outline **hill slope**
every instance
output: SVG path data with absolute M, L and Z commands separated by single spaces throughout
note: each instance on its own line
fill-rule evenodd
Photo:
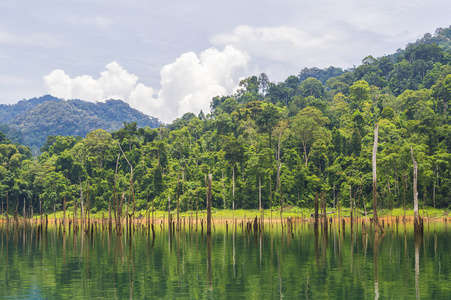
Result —
M 108 100 L 104 102 L 93 103 L 80 100 L 63 100 L 48 95 L 41 97 L 28 100 L 23 100 L 13 105 L 0 105 L 0 124 L 5 124 L 2 128 L 12 128 L 18 130 L 22 133 L 22 142 L 27 145 L 32 146 L 41 147 L 48 135 L 77 136 L 84 136 L 88 133 L 96 129 L 103 129 L 111 132 L 119 129 L 123 126 L 123 122 L 137 122 L 138 127 L 143 127 L 148 126 L 152 128 L 158 127 L 160 123 L 158 119 L 146 115 L 132 108 L 127 104 L 120 100 Z

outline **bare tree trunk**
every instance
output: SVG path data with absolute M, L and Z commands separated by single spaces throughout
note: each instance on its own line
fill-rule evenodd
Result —
M 40 211 L 41 227 L 41 232 L 42 230 L 43 217 L 42 212 L 42 192 L 41 190 L 40 201 Z
M 7 190 L 6 192 L 6 215 L 7 223 L 7 227 L 8 229 L 9 221 L 9 194 Z M 42 201 L 42 191 L 41 193 L 41 203 Z
M 115 215 L 116 228 L 120 227 L 121 226 L 119 213 L 119 204 L 116 189 L 116 181 L 117 177 L 118 165 L 121 153 L 118 153 L 118 156 L 116 164 L 114 181 L 113 194 L 113 201 L 115 201 L 114 215 Z M 110 230 L 112 225 L 111 220 L 111 209 L 110 211 L 110 218 L 109 222 Z
M 387 172 L 387 184 L 388 190 L 387 194 L 388 198 L 388 205 L 386 205 L 386 207 L 390 207 L 391 210 L 393 207 L 391 201 L 392 203 L 391 198 L 391 189 L 390 185 L 389 176 Z M 391 206 L 388 206 L 389 205 Z
M 384 233 L 385 232 L 384 228 L 380 225 L 377 214 L 377 169 L 376 158 L 377 154 L 378 134 L 378 125 L 376 122 L 375 126 L 374 137 L 374 142 L 372 159 L 373 179 L 373 220 L 374 224 L 378 226 L 380 230 Z
M 433 186 L 433 206 L 435 209 L 435 193 L 436 185 L 434 181 Z
M 317 228 L 318 224 L 318 193 L 315 193 L 315 197 L 314 210 L 315 228 Z
M 121 196 L 121 199 L 119 203 L 118 202 L 117 213 L 117 222 L 116 226 L 119 226 L 119 231 L 116 232 L 119 234 L 120 234 L 122 229 L 122 210 L 124 202 L 126 192 L 123 192 Z
M 404 173 L 403 171 L 403 179 L 404 183 L 403 190 L 403 198 L 404 206 L 403 204 L 404 212 L 404 224 L 406 221 L 406 190 L 407 180 L 406 176 L 407 177 Z
M 88 221 L 87 226 L 88 224 L 88 230 L 87 228 L 88 232 L 90 228 L 90 208 L 89 191 L 89 183 L 90 182 L 86 181 L 86 212 L 88 217 Z
M 280 170 L 281 166 L 280 159 L 280 147 L 281 141 L 282 131 L 280 131 L 278 140 L 277 159 L 277 168 L 276 187 L 276 192 L 277 194 L 277 189 L 279 189 L 280 199 L 281 206 L 280 209 L 280 216 L 282 222 L 283 206 L 282 193 L 280 189 L 281 189 L 280 180 Z
M 335 196 L 335 184 L 333 187 L 333 208 L 335 211 L 335 199 L 336 201 Z
M 324 190 L 321 194 L 322 202 L 322 222 L 324 226 L 326 231 L 327 231 L 327 221 L 326 210 L 326 206 L 325 193 Z
M 353 227 L 353 208 L 352 191 L 352 187 L 351 185 L 349 186 L 350 192 L 350 217 L 351 231 L 352 233 Z
M 181 230 L 180 229 L 180 225 L 179 210 L 179 198 L 180 194 L 179 191 L 179 187 L 180 173 L 178 173 L 177 184 L 177 231 Z
M 63 225 L 64 231 L 65 233 L 66 223 L 66 197 L 64 197 L 63 200 Z
M 74 201 L 74 208 L 73 223 L 73 231 L 76 232 L 77 228 L 77 203 L 75 199 Z M 41 217 L 42 219 L 42 216 Z
M 232 208 L 234 211 L 235 207 L 235 177 L 234 164 L 232 167 L 232 180 L 233 184 L 232 189 Z
M 338 211 L 338 231 L 340 232 L 341 216 L 341 210 L 340 199 L 339 201 L 340 197 L 340 192 L 338 189 L 337 194 L 337 200 L 336 207 Z
M 154 219 L 154 197 L 152 197 L 151 206 L 151 223 L 153 229 Z
M 81 210 L 80 214 L 82 215 L 80 215 L 81 223 L 82 225 L 80 226 L 83 226 L 84 218 L 84 202 L 83 197 L 82 184 L 81 179 L 79 176 L 80 186 L 80 198 Z
M 270 196 L 270 208 L 271 218 L 270 216 L 271 223 L 272 225 L 272 188 L 271 175 L 269 175 L 269 180 Z
M 224 209 L 228 206 L 226 206 L 225 193 L 225 186 L 224 175 L 222 171 L 222 177 L 223 193 L 223 207 Z
M 199 194 L 197 189 L 197 185 L 196 187 L 196 231 L 197 233 L 198 223 L 198 206 Z
M 129 196 L 129 200 L 132 198 L 133 204 L 133 210 L 131 214 L 128 215 L 130 216 L 131 218 L 134 214 L 136 206 L 135 203 L 134 191 L 133 182 L 133 168 L 131 164 L 127 158 L 121 147 L 119 143 L 118 144 L 120 149 L 122 153 L 122 154 L 129 165 L 131 170 L 130 177 L 130 181 Z M 130 200 L 128 204 L 128 207 L 130 204 Z
M 411 153 L 413 164 L 413 187 L 414 207 L 414 222 L 415 230 L 416 232 L 419 228 L 419 223 L 418 204 L 418 200 L 417 181 L 417 176 L 418 168 L 417 163 L 414 157 L 413 148 L 411 145 Z
M 438 175 L 439 177 L 438 170 L 438 166 L 436 166 L 436 181 L 434 182 L 433 193 L 433 205 L 435 209 L 435 198 L 436 186 L 438 186 Z
M 211 190 L 212 186 L 212 174 L 209 174 L 208 177 L 208 181 L 207 200 L 207 234 L 210 234 L 211 232 L 211 218 L 212 192 Z
M 170 235 L 172 231 L 171 216 L 171 203 L 170 196 L 168 196 L 168 225 Z
M 283 202 L 281 188 L 280 178 L 280 174 L 281 164 L 279 160 L 278 164 L 277 173 L 277 178 L 276 187 L 278 188 L 280 197 L 280 215 L 282 221 L 283 207 Z
M 261 178 L 259 175 L 259 210 L 262 210 L 261 197 Z

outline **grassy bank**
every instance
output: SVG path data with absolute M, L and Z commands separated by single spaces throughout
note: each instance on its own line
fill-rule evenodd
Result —
M 260 217 L 261 212 L 257 209 L 239 209 L 235 210 L 227 209 L 212 209 L 212 215 L 214 219 L 231 219 L 235 218 L 240 219 L 246 219 L 255 218 L 255 216 Z M 314 213 L 314 209 L 294 207 L 288 207 L 284 209 L 282 217 L 305 218 L 311 218 Z M 430 207 L 426 207 L 423 213 L 423 209 L 419 210 L 420 216 L 432 218 L 441 218 L 450 217 L 448 209 L 439 209 Z M 400 217 L 404 216 L 404 212 L 403 208 L 396 208 L 392 210 L 384 209 L 378 211 L 378 216 L 381 217 L 390 216 L 395 217 L 399 216 Z M 101 211 L 99 212 L 91 213 L 91 218 L 99 219 L 104 218 L 108 218 L 108 211 Z M 154 212 L 154 218 L 160 219 L 167 218 L 169 212 L 158 210 Z M 196 217 L 196 212 L 194 211 L 179 212 L 181 218 Z M 59 218 L 57 219 L 63 218 L 63 211 L 59 211 L 54 213 L 48 213 L 48 219 Z M 328 207 L 327 211 L 328 217 L 338 217 L 338 211 Z M 280 217 L 280 208 L 274 208 L 272 211 L 272 218 L 276 219 Z M 341 212 L 341 217 L 350 217 L 350 208 L 344 208 Z M 271 212 L 268 208 L 262 211 L 265 219 L 271 219 Z M 413 208 L 406 208 L 406 217 L 413 217 L 414 213 Z M 147 215 L 145 210 L 135 211 L 135 217 L 143 216 Z M 206 210 L 198 210 L 198 218 L 206 218 Z M 66 218 L 73 218 L 73 210 L 69 209 L 66 212 Z M 359 209 L 358 216 L 363 216 L 363 212 Z M 176 210 L 172 210 L 173 217 L 176 217 Z M 372 217 L 372 211 L 368 211 L 368 217 Z M 80 216 L 80 210 L 78 210 L 77 215 Z M 14 216 L 10 214 L 10 219 Z M 33 217 L 36 218 L 36 213 Z

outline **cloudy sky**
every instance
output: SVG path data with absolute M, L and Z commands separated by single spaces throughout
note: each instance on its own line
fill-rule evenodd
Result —
M 77 98 L 89 101 L 101 101 L 112 98 L 120 98 L 136 108 L 165 122 L 169 122 L 189 111 L 197 113 L 202 109 L 207 112 L 211 98 L 216 95 L 231 94 L 241 78 L 266 72 L 271 81 L 279 82 L 291 75 L 297 75 L 302 68 L 334 66 L 348 68 L 359 64 L 364 57 L 371 54 L 376 57 L 392 53 L 421 37 L 427 32 L 433 33 L 437 27 L 451 26 L 451 1 L 441 0 L 345 0 L 341 1 L 323 0 L 310 1 L 298 0 L 230 0 L 226 1 L 206 0 L 180 1 L 129 0 L 125 1 L 107 0 L 1 0 L 0 5 L 0 103 L 14 103 L 20 100 L 48 94 L 67 99 Z

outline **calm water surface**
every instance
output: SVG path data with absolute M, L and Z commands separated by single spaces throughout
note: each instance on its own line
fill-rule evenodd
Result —
M 311 223 L 296 223 L 291 231 L 278 225 L 266 225 L 260 234 L 242 228 L 217 224 L 210 237 L 200 230 L 184 228 L 172 235 L 165 229 L 157 225 L 155 241 L 145 228 L 121 236 L 98 229 L 93 235 L 77 234 L 57 228 L 51 229 L 41 235 L 29 230 L 1 228 L 0 263 L 0 299 L 63 299 L 74 298 L 143 299 L 160 298 L 229 299 L 233 298 L 262 299 L 374 299 L 398 298 L 449 299 L 451 295 L 451 239 L 447 223 L 430 223 L 421 237 L 415 238 L 412 227 L 402 225 L 389 227 L 385 235 L 369 233 L 363 236 L 361 226 L 351 234 L 349 227 L 340 232 L 334 224 L 328 228 L 328 234 L 319 227 L 317 235 Z

